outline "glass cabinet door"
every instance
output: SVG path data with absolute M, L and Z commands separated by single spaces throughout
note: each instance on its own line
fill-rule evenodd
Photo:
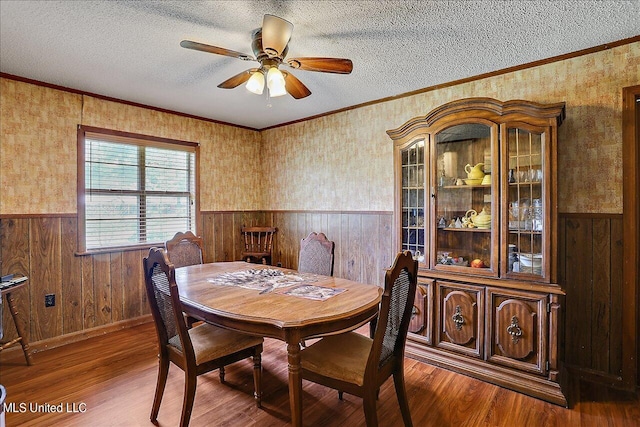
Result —
M 435 225 L 432 254 L 435 269 L 448 270 L 473 269 L 473 273 L 496 276 L 498 272 L 497 229 L 499 211 L 494 205 L 498 199 L 498 162 L 492 161 L 497 155 L 497 125 L 489 125 L 481 123 L 467 123 L 448 127 L 435 134 L 433 152 L 433 159 L 438 163 L 432 175 L 435 182 L 432 188 L 434 221 Z
M 526 276 L 535 280 L 547 276 L 544 265 L 548 263 L 548 256 L 545 252 L 545 235 L 549 233 L 548 195 L 547 187 L 549 184 L 546 171 L 548 165 L 545 164 L 545 133 L 521 128 L 507 128 L 506 137 L 508 149 L 506 162 L 508 165 L 506 179 L 506 204 L 508 208 L 506 226 L 507 241 L 504 265 L 508 276 Z
M 425 259 L 425 226 L 427 222 L 425 215 L 425 141 L 421 139 L 408 146 L 401 153 L 401 244 L 403 251 L 407 250 L 411 251 L 416 259 L 423 263 Z

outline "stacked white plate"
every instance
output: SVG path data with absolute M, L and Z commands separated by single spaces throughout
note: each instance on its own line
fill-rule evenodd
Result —
M 542 272 L 541 268 L 542 266 L 542 254 L 540 253 L 528 254 L 530 253 L 520 253 L 519 257 L 520 263 L 520 272 L 529 272 L 540 275 Z

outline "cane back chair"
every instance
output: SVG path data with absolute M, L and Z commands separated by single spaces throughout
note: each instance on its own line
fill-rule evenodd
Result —
M 203 239 L 195 235 L 190 231 L 176 233 L 173 238 L 165 242 L 165 249 L 170 262 L 177 268 L 192 265 L 202 264 L 204 261 Z M 187 325 L 190 329 L 198 320 L 190 316 L 186 316 Z M 220 372 L 224 377 L 224 367 L 220 367 Z
M 368 427 L 374 427 L 378 425 L 376 409 L 376 401 L 379 388 L 389 377 L 393 376 L 396 392 L 405 426 L 412 426 L 404 382 L 404 348 L 417 285 L 417 262 L 412 257 L 411 252 L 406 251 L 397 255 L 393 267 L 386 272 L 385 287 L 373 339 L 355 332 L 351 332 L 325 337 L 301 351 L 302 378 L 339 390 L 340 399 L 343 392 L 362 397 L 366 423 Z
M 195 235 L 190 231 L 176 233 L 173 238 L 165 242 L 165 248 L 169 259 L 175 268 L 192 265 L 201 264 L 204 262 L 203 242 L 201 238 Z
M 224 366 L 249 357 L 253 357 L 253 374 L 256 405 L 261 407 L 261 355 L 263 348 L 263 339 L 220 328 L 206 322 L 187 330 L 175 277 L 174 267 L 169 261 L 164 250 L 159 248 L 151 248 L 148 256 L 143 261 L 147 294 L 158 337 L 159 351 L 159 365 L 157 383 L 150 419 L 156 422 L 167 379 L 170 361 L 185 372 L 185 384 L 180 426 L 188 426 L 193 406 L 198 376 Z M 220 371 L 220 380 L 224 383 L 224 373 Z
M 298 264 L 298 271 L 328 276 L 333 276 L 334 252 L 335 245 L 333 241 L 329 241 L 324 233 L 320 233 L 312 232 L 305 238 L 301 240 Z

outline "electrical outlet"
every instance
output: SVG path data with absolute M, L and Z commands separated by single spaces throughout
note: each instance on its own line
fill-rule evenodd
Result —
M 55 306 L 55 294 L 46 294 L 45 297 L 45 307 L 51 307 Z

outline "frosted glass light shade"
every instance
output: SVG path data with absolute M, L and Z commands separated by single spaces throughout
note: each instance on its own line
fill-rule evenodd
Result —
M 265 81 L 263 73 L 261 71 L 257 71 L 252 74 L 246 85 L 246 89 L 255 94 L 261 95 L 263 93 L 264 85 Z
M 293 24 L 279 17 L 269 14 L 265 14 L 263 18 L 262 35 L 262 45 L 264 50 L 270 57 L 282 55 L 291 37 L 293 29 Z
M 284 96 L 287 92 L 285 87 L 285 83 L 283 74 L 275 66 L 269 69 L 267 76 L 267 84 L 269 91 L 269 95 L 272 97 Z

